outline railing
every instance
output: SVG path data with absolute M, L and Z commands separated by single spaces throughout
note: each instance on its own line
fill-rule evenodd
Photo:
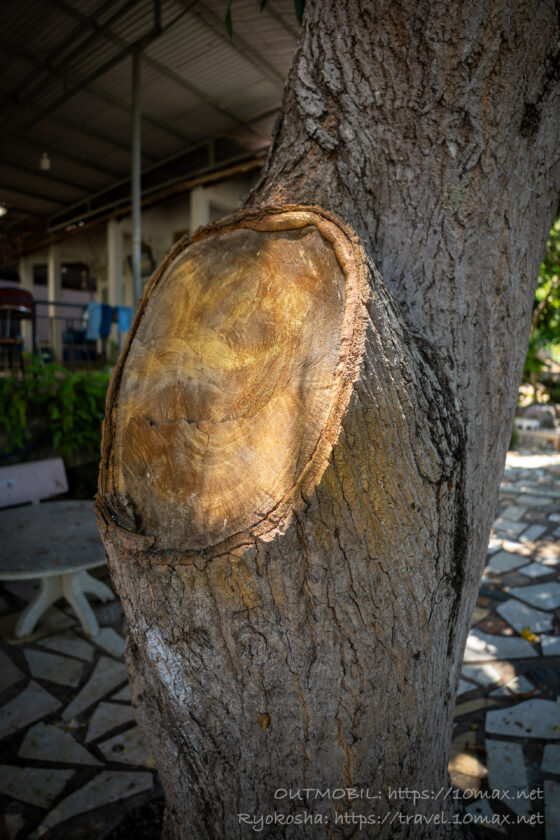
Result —
M 96 339 L 87 339 L 87 304 L 24 298 L 18 288 L 13 290 L 4 288 L 0 300 L 0 349 L 8 353 L 9 367 L 22 363 L 22 350 L 26 347 L 36 355 L 49 360 L 56 359 L 74 370 L 78 364 L 84 363 L 88 370 L 95 362 L 106 363 L 106 339 L 101 339 L 101 354 L 98 353 Z M 41 329 L 41 323 L 48 322 L 48 330 Z

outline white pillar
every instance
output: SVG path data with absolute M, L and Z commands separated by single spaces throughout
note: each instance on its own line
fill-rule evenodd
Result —
M 108 303 L 113 306 L 118 306 L 123 305 L 123 234 L 122 225 L 119 221 L 113 220 L 109 220 L 107 227 L 107 268 L 108 290 Z
M 203 186 L 193 188 L 190 194 L 190 227 L 192 233 L 199 227 L 207 225 L 210 221 L 210 202 L 207 190 Z
M 22 256 L 19 261 L 18 270 L 20 285 L 23 290 L 28 291 L 34 295 L 34 278 L 33 265 L 30 256 Z M 22 320 L 22 335 L 24 342 L 24 350 L 27 352 L 33 352 L 33 336 L 32 331 L 33 325 L 31 320 Z
M 52 303 L 61 301 L 62 289 L 62 283 L 60 249 L 58 245 L 50 245 L 48 252 L 48 300 Z M 64 312 L 63 308 L 50 305 L 48 311 L 50 322 L 50 344 L 55 357 L 58 361 L 62 362 L 63 358 L 62 336 Z

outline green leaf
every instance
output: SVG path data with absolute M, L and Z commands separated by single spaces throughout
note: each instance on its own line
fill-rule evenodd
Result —
M 233 35 L 232 14 L 232 0 L 229 0 L 227 10 L 226 9 L 225 21 L 226 31 L 231 39 Z
M 300 25 L 302 24 L 305 7 L 305 0 L 294 0 L 296 17 Z

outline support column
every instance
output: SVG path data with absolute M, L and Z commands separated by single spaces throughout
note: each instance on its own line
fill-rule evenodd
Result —
M 194 188 L 190 194 L 190 227 L 192 233 L 199 227 L 207 225 L 210 220 L 210 203 L 207 191 L 204 187 L 200 186 Z
M 58 245 L 50 245 L 48 252 L 48 299 L 51 304 L 48 308 L 49 322 L 49 337 L 50 345 L 56 360 L 62 362 L 63 358 L 62 336 L 63 328 L 63 316 L 64 312 L 62 308 L 54 306 L 53 304 L 61 301 L 62 289 L 62 283 L 60 249 Z
M 140 51 L 136 49 L 133 53 L 132 93 L 132 170 L 131 174 L 132 188 L 132 229 L 133 236 L 132 251 L 134 304 L 138 304 L 142 290 L 141 261 L 141 125 L 140 102 Z
M 119 306 L 123 304 L 123 234 L 121 222 L 114 220 L 110 220 L 107 225 L 107 268 L 108 290 L 108 303 L 112 306 Z
M 33 265 L 30 256 L 22 256 L 19 261 L 18 270 L 20 285 L 23 290 L 28 291 L 34 295 L 34 278 Z M 34 321 L 30 320 L 23 320 L 21 325 L 22 329 L 22 335 L 24 342 L 24 350 L 27 352 L 33 352 L 33 327 Z

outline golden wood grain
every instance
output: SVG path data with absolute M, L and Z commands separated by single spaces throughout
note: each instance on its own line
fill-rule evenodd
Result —
M 156 539 L 157 547 L 199 549 L 212 546 L 242 532 L 271 533 L 285 515 L 294 491 L 320 453 L 323 462 L 327 453 L 320 445 L 347 380 L 352 332 L 347 309 L 356 307 L 356 288 L 349 290 L 343 266 L 349 254 L 332 238 L 343 237 L 332 223 L 309 214 L 284 213 L 208 229 L 171 257 L 145 297 L 115 388 L 110 443 L 110 496 L 121 526 Z

